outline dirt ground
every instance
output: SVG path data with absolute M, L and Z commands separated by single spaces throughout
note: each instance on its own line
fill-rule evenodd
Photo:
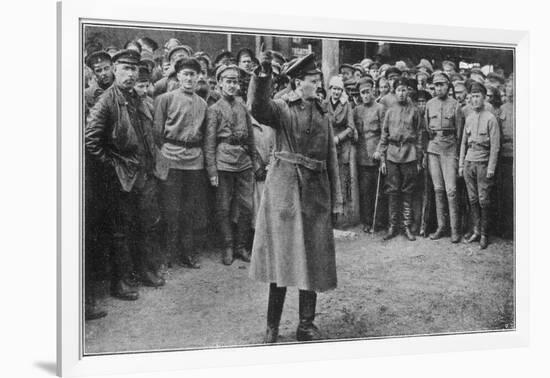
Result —
M 337 240 L 336 248 L 338 280 L 338 288 L 318 295 L 316 323 L 328 339 L 358 338 L 514 329 L 514 253 L 513 242 L 490 237 L 491 245 L 482 252 L 476 244 L 451 244 L 448 238 L 436 241 L 420 238 L 412 243 L 401 236 L 386 242 L 382 241 L 382 232 L 370 236 L 356 228 L 357 238 L 350 240 Z M 99 302 L 109 312 L 106 318 L 85 322 L 85 350 L 86 354 L 246 345 L 261 343 L 265 331 L 268 285 L 248 279 L 248 264 L 238 260 L 229 267 L 222 265 L 218 250 L 210 250 L 201 253 L 202 269 L 194 270 L 178 267 L 167 271 L 167 284 L 160 289 L 141 287 L 139 300 L 132 302 L 118 300 L 107 296 Z M 298 321 L 298 294 L 296 289 L 290 288 L 287 294 L 280 330 L 280 342 L 295 342 L 295 332 Z

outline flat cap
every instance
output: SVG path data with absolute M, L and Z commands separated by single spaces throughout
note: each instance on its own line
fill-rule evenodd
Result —
M 200 74 L 201 70 L 201 66 L 197 59 L 193 58 L 184 58 L 177 60 L 175 64 L 175 69 L 176 73 L 180 71 L 185 68 L 188 68 L 193 70 Z
M 339 72 L 341 72 L 343 68 L 347 68 L 353 71 L 354 70 L 355 70 L 354 66 L 352 64 L 344 63 L 339 66 Z
M 138 51 L 129 49 L 125 49 L 118 52 L 114 55 L 113 55 L 112 59 L 113 63 L 118 63 L 133 64 L 138 65 L 141 59 L 141 55 Z
M 419 63 L 416 67 L 420 70 L 424 70 L 430 73 L 434 72 L 433 71 L 433 67 L 431 63 L 426 59 L 421 59 Z
M 357 85 L 359 88 L 360 89 L 365 86 L 369 85 L 372 87 L 374 87 L 374 80 L 370 77 L 362 77 L 362 78 L 358 80 Z
M 365 74 L 365 69 L 361 64 L 357 63 L 355 64 L 353 64 L 353 69 L 359 71 L 362 75 Z
M 111 63 L 112 62 L 112 58 L 111 57 L 107 52 L 103 51 L 96 51 L 86 57 L 85 64 L 92 69 L 93 69 L 93 65 L 105 62 Z

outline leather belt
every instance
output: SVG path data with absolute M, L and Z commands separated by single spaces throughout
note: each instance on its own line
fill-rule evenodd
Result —
M 183 147 L 187 148 L 191 148 L 202 147 L 202 142 L 192 142 L 182 141 L 170 138 L 164 138 L 164 142 Z
M 327 162 L 307 157 L 303 155 L 297 153 L 293 153 L 288 151 L 283 151 L 279 152 L 275 152 L 274 155 L 277 159 L 302 166 L 310 170 L 317 172 L 322 172 L 326 170 L 326 163 Z
M 232 145 L 242 146 L 246 144 L 247 142 L 246 140 L 232 137 L 225 137 L 223 138 L 218 138 L 217 141 L 219 143 L 224 143 Z

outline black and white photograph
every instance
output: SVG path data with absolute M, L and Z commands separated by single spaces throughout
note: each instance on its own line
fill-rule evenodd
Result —
M 82 348 L 84 356 L 126 353 L 255 346 L 272 348 L 277 345 L 457 334 L 508 332 L 516 330 L 515 169 L 515 49 L 496 46 L 270 33 L 259 33 L 88 21 L 81 21 L 81 124 Z

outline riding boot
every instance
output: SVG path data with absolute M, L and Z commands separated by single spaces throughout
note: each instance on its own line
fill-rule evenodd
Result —
M 489 208 L 487 207 L 482 207 L 481 210 L 481 229 L 480 248 L 482 249 L 486 249 L 488 245 L 488 234 L 489 212 Z
M 296 332 L 296 337 L 297 341 L 310 341 L 322 339 L 322 336 L 318 328 L 314 324 L 313 322 L 315 318 L 316 300 L 317 296 L 316 292 L 308 290 L 299 290 L 299 325 Z
M 459 220 L 458 209 L 457 198 L 455 193 L 449 193 L 447 196 L 448 200 L 449 214 L 450 225 L 451 231 L 451 243 L 457 243 L 460 241 L 459 226 Z
M 268 307 L 267 318 L 267 325 L 266 334 L 264 339 L 264 343 L 276 343 L 278 338 L 279 326 L 283 309 L 286 292 L 286 287 L 277 287 L 276 283 L 271 283 L 269 291 Z
M 445 235 L 446 231 L 446 225 L 447 221 L 446 217 L 445 208 L 446 195 L 445 191 L 437 190 L 435 192 L 436 211 L 438 227 L 434 233 L 430 234 L 430 239 L 435 240 L 439 239 Z
M 398 235 L 398 224 L 399 208 L 398 195 L 394 194 L 390 194 L 388 200 L 389 222 L 389 227 L 387 233 L 383 238 L 383 240 L 388 240 Z
M 480 236 L 480 210 L 479 203 L 472 203 L 470 211 L 471 215 L 472 229 L 472 234 L 466 240 L 467 243 L 471 243 L 479 240 Z
M 402 205 L 403 213 L 403 222 L 405 234 L 409 241 L 415 241 L 416 239 L 414 235 L 411 230 L 411 226 L 413 222 L 412 196 L 411 194 L 407 194 L 403 193 L 403 201 Z

